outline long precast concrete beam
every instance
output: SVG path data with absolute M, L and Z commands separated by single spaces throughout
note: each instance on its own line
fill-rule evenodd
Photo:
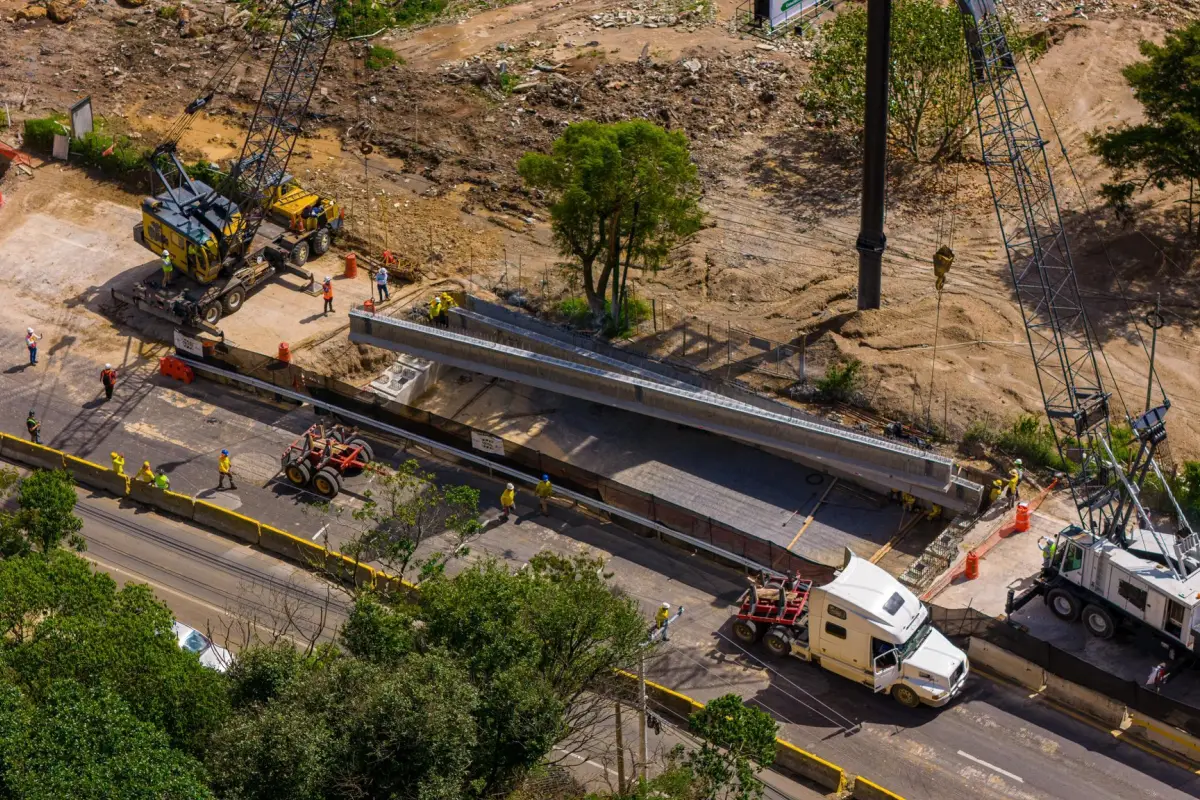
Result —
M 746 406 L 708 392 L 681 388 L 572 362 L 420 324 L 355 310 L 351 312 L 350 341 L 411 354 L 460 368 L 705 430 L 765 448 L 788 452 L 809 465 L 877 485 L 906 490 L 916 496 L 954 510 L 975 510 L 983 488 L 957 477 L 952 459 L 832 426 Z

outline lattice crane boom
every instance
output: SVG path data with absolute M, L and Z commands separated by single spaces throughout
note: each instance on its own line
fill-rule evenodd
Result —
M 1166 554 L 1174 553 L 1172 569 L 1186 571 L 1178 543 L 1169 550 L 1151 523 L 1139 497 L 1149 475 L 1157 472 L 1153 452 L 1167 438 L 1163 422 L 1168 404 L 1130 420 L 1138 451 L 1127 465 L 1114 456 L 1110 427 L 1110 392 L 1104 385 L 1097 357 L 1098 348 L 1082 302 L 1042 136 L 1034 119 L 1001 18 L 992 0 L 958 0 L 965 28 L 981 147 L 1017 299 L 1020 306 L 1044 404 L 1061 455 L 1080 463 L 1079 473 L 1071 478 L 1071 487 L 1083 526 L 1094 534 L 1124 546 L 1128 543 L 1131 519 L 1152 532 Z

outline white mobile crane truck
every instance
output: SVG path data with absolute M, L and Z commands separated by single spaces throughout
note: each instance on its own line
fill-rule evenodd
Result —
M 1003 19 L 992 0 L 958 0 L 964 21 L 981 146 L 1010 269 L 1047 413 L 1062 458 L 1075 465 L 1067 479 L 1081 522 L 1057 534 L 1052 555 L 1033 587 L 1007 602 L 1009 614 L 1040 594 L 1054 614 L 1067 621 L 1081 619 L 1092 634 L 1107 639 L 1122 625 L 1149 634 L 1171 647 L 1176 668 L 1196 653 L 1200 583 L 1200 537 L 1192 531 L 1155 459 L 1155 451 L 1166 439 L 1165 416 L 1171 404 L 1158 383 L 1161 403 L 1152 407 L 1149 391 L 1144 412 L 1125 407 L 1126 420 L 1134 436 L 1129 456 L 1117 457 L 1110 432 L 1110 390 L 1105 386 L 1097 361 L 1098 345 L 1082 301 L 1041 136 L 1004 31 Z M 1143 504 L 1143 487 L 1153 477 L 1175 518 L 1173 530 L 1160 530 Z M 1151 362 L 1149 384 L 1157 381 Z
M 761 586 L 755 585 L 744 594 L 732 629 L 737 638 L 748 644 L 761 638 L 772 654 L 794 656 L 893 697 L 904 706 L 914 708 L 922 704 L 941 707 L 961 691 L 969 671 L 967 656 L 932 625 L 928 608 L 888 572 L 846 549 L 843 566 L 831 582 L 817 587 L 805 579 L 788 586 L 778 577 Z

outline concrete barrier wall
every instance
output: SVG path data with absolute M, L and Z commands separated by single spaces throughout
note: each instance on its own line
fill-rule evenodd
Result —
M 110 468 L 82 459 L 64 454 L 63 459 L 67 470 L 75 480 L 77 484 L 108 492 L 119 497 L 128 495 L 128 476 L 118 475 Z
M 1130 713 L 1130 724 L 1126 734 L 1174 754 L 1181 756 L 1193 763 L 1200 762 L 1200 739 L 1179 729 L 1153 719 L 1135 711 Z
M 819 757 L 800 749 L 785 741 L 777 739 L 775 766 L 802 776 L 835 793 L 839 793 L 845 790 L 847 780 L 845 770 Z
M 274 553 L 308 568 L 324 566 L 326 555 L 325 549 L 309 541 L 291 535 L 283 531 L 262 523 L 259 527 L 259 546 L 263 549 Z
M 982 667 L 1000 676 L 1016 682 L 1033 691 L 1041 691 L 1046 684 L 1046 674 L 1042 668 L 995 645 L 972 636 L 969 641 L 968 652 L 971 663 Z
M 4 433 L 0 447 L 0 453 L 4 456 L 27 466 L 38 468 L 56 470 L 65 469 L 64 455 L 61 451 L 33 443 Z
M 205 501 L 194 500 L 195 510 L 193 520 L 198 523 L 235 537 L 252 544 L 259 544 L 260 525 L 258 521 Z
M 148 505 L 178 517 L 189 520 L 193 519 L 195 503 L 191 497 L 166 490 L 159 489 L 144 481 L 133 480 L 129 481 L 129 497 L 136 502 Z
M 1086 713 L 1114 729 L 1125 729 L 1130 725 L 1130 719 L 1126 706 L 1122 703 L 1093 690 L 1077 685 L 1046 671 L 1044 675 L 1046 684 L 1042 694 L 1063 705 Z
M 904 798 L 880 786 L 869 780 L 860 776 L 855 778 L 851 797 L 857 800 L 905 800 Z

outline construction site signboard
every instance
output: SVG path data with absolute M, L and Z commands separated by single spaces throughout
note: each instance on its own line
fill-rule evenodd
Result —
M 203 346 L 200 340 L 185 335 L 177 329 L 174 332 L 174 344 L 177 351 L 189 354 L 197 357 L 204 358 Z
M 501 456 L 505 456 L 504 442 L 501 438 L 481 433 L 476 431 L 471 431 L 471 439 L 473 448 L 489 454 Z
M 769 0 L 769 23 L 772 28 L 779 28 L 795 17 L 820 5 L 823 0 Z

